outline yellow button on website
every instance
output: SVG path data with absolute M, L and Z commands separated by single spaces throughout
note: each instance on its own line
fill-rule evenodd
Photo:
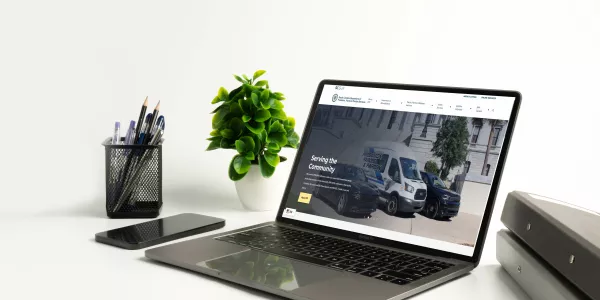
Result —
M 307 193 L 301 192 L 298 199 L 298 202 L 304 203 L 308 204 L 310 201 L 312 195 Z

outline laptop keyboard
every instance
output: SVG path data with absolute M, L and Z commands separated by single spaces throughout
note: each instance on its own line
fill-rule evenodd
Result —
M 335 238 L 287 228 L 269 225 L 251 230 L 220 237 L 215 239 L 257 249 L 299 260 L 382 280 L 396 284 L 403 285 L 454 266 L 448 263 L 404 253 L 389 250 L 347 241 Z

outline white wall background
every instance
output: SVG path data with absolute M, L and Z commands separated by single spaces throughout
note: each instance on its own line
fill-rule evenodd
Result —
M 203 152 L 210 127 L 210 103 L 219 86 L 236 87 L 231 74 L 266 69 L 272 87 L 287 94 L 286 108 L 289 115 L 295 116 L 301 129 L 318 82 L 324 78 L 507 89 L 516 89 L 523 93 L 523 103 L 499 195 L 500 205 L 510 190 L 521 189 L 561 199 L 600 211 L 598 196 L 591 193 L 599 167 L 597 155 L 600 48 L 600 5 L 598 1 L 490 1 L 472 0 L 437 1 L 427 0 L 405 1 L 265 1 L 23 1 L 3 1 L 0 6 L 0 116 L 1 120 L 0 215 L 42 215 L 77 213 L 92 209 L 102 216 L 104 191 L 104 154 L 101 140 L 110 135 L 114 121 L 136 119 L 144 97 L 149 95 L 152 108 L 160 98 L 166 121 L 164 156 L 165 203 L 184 197 L 190 211 L 197 209 L 195 203 L 219 202 L 236 196 L 233 183 L 228 180 L 226 171 L 231 152 Z M 501 206 L 496 206 L 496 224 Z

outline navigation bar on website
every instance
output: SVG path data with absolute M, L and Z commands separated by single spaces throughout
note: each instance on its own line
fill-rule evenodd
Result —
M 318 104 L 363 108 L 388 110 L 423 113 L 482 118 L 509 120 L 515 98 L 511 97 L 433 92 L 425 91 L 401 90 L 346 86 L 325 85 Z

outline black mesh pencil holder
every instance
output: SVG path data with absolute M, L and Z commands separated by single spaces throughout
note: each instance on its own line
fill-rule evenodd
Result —
M 108 218 L 154 218 L 159 216 L 162 205 L 162 145 L 112 145 L 110 137 L 102 143 L 105 148 L 106 174 L 106 209 Z

